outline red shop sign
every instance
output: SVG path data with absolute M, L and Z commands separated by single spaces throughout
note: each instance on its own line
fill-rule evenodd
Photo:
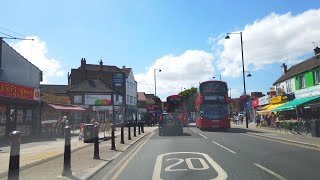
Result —
M 259 100 L 257 99 L 253 100 L 252 101 L 252 107 L 255 107 L 259 106 Z
M 5 82 L 0 82 L 0 96 L 16 98 L 21 99 L 33 100 L 34 98 L 34 89 L 32 88 L 19 85 L 7 83 Z

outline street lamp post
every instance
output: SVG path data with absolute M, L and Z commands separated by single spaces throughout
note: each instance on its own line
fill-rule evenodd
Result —
M 242 68 L 243 82 L 244 94 L 246 97 L 246 84 L 245 79 L 244 60 L 243 49 L 243 45 L 242 32 L 235 32 L 233 33 L 227 33 L 227 37 L 226 35 L 225 39 L 230 39 L 229 35 L 232 34 L 240 34 L 241 47 L 242 63 Z M 248 118 L 247 107 L 246 110 L 246 128 L 248 128 L 248 120 L 247 116 Z M 249 74 L 248 75 L 250 78 L 251 74 L 250 75 L 250 77 Z
M 154 69 L 154 79 L 155 93 L 155 97 L 156 95 L 156 71 L 158 70 L 158 72 L 159 72 L 163 71 L 160 69 Z
M 221 77 L 220 78 L 220 82 L 222 80 L 222 76 L 220 75 L 213 75 L 213 79 L 214 78 L 217 76 Z

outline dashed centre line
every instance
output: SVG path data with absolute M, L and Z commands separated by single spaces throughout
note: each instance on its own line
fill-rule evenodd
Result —
M 238 154 L 237 153 L 222 145 L 214 141 L 212 141 L 213 143 L 228 151 L 234 154 Z
M 263 170 L 276 177 L 281 180 L 287 180 L 287 179 L 276 173 L 268 169 L 267 168 L 260 165 L 256 163 L 253 163 L 253 164 Z
M 189 128 L 189 129 L 203 137 L 203 138 L 208 139 L 207 137 L 198 132 L 194 130 Z

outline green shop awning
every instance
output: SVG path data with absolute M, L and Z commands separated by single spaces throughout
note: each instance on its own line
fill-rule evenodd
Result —
M 276 112 L 280 111 L 293 110 L 298 106 L 306 103 L 316 99 L 320 98 L 320 96 L 311 96 L 313 97 L 309 97 L 303 98 L 295 99 L 284 104 L 272 110 L 272 111 L 276 111 Z

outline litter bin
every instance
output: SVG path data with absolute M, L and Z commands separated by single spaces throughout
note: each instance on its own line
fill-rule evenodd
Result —
M 312 120 L 311 123 L 311 136 L 314 137 L 320 137 L 320 120 Z
M 83 132 L 84 134 L 84 143 L 93 143 L 94 141 L 95 135 L 94 128 L 94 124 L 85 124 Z

